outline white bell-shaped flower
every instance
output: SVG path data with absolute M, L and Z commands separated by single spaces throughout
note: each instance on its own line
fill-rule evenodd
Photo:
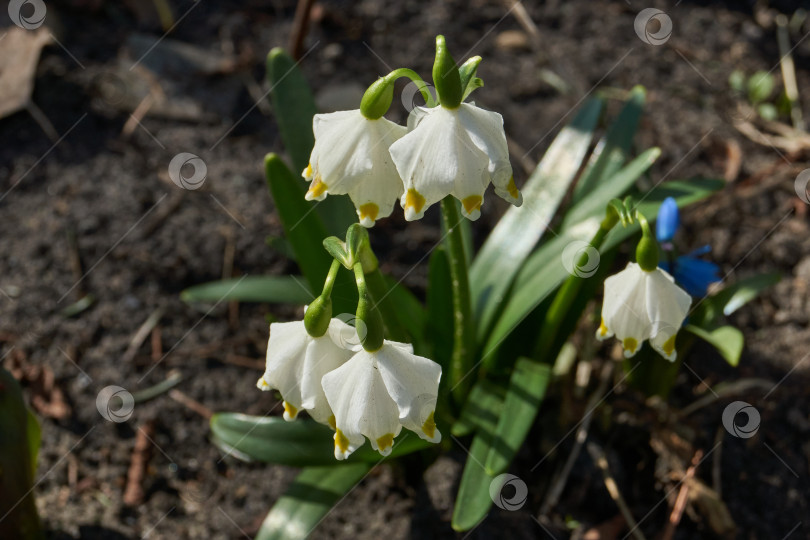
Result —
M 424 439 L 435 443 L 441 441 L 441 435 L 436 427 L 434 417 L 441 367 L 432 360 L 413 354 L 412 346 L 387 340 L 379 350 L 372 352 L 361 350 L 342 366 L 325 375 L 322 380 L 322 386 L 329 404 L 334 412 L 336 425 L 335 442 L 335 458 L 343 460 L 363 444 L 364 438 L 368 438 L 372 447 L 383 455 L 389 455 L 395 438 L 403 427 L 410 429 Z
M 687 316 L 691 303 L 691 297 L 675 283 L 673 277 L 660 268 L 645 272 L 638 264 L 630 262 L 624 270 L 606 279 L 600 327 L 597 331 L 597 339 L 604 340 L 615 335 L 622 343 L 625 357 L 632 357 L 640 348 L 644 340 L 649 339 L 652 347 L 668 360 L 672 361 L 676 359 L 675 341 L 677 333 Z
M 450 109 L 440 106 L 432 108 L 417 107 L 412 111 L 408 121 L 410 132 L 392 144 L 389 150 L 400 176 L 403 180 L 405 189 L 400 201 L 408 221 L 420 219 L 428 207 L 451 194 L 462 202 L 462 214 L 473 221 L 479 217 L 485 190 L 491 181 L 497 194 L 515 206 L 522 205 L 522 195 L 515 185 L 509 158 L 502 116 L 498 113 L 484 110 L 470 103 L 462 103 L 458 108 Z
M 307 168 L 303 171 L 302 176 L 311 183 L 305 197 L 309 200 L 322 200 L 328 194 L 348 194 L 355 205 L 360 223 L 367 227 L 374 226 L 375 220 L 390 216 L 396 200 L 403 194 L 403 185 L 388 151 L 389 146 L 404 135 L 407 129 L 384 118 L 368 119 L 358 109 L 315 115 L 313 119 L 315 142 Z
M 308 334 L 303 321 L 270 324 L 269 338 L 265 374 L 257 381 L 257 387 L 264 391 L 277 389 L 283 397 L 284 419 L 290 421 L 295 419 L 300 410 L 305 410 L 318 422 L 334 426 L 333 415 L 323 391 L 321 380 L 325 374 L 344 364 L 354 353 L 336 344 L 330 336 L 353 329 L 338 319 L 331 319 L 328 332 L 320 337 L 313 337 Z

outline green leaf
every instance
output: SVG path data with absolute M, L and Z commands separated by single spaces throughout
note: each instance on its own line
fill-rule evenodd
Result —
M 31 462 L 31 477 L 35 479 L 38 459 L 38 453 L 41 446 L 41 427 L 36 417 L 32 411 L 28 408 L 27 413 L 28 417 L 27 422 L 27 436 L 28 446 Z
M 709 301 L 720 309 L 725 316 L 730 315 L 755 298 L 766 289 L 778 283 L 781 279 L 781 274 L 777 273 L 768 273 L 766 274 L 761 274 L 745 279 L 739 281 L 726 287 L 715 295 L 709 298 Z
M 610 177 L 618 171 L 629 158 L 634 137 L 639 125 L 645 102 L 646 92 L 642 86 L 637 86 L 630 91 L 630 96 L 614 122 L 610 126 L 606 134 L 598 143 L 590 159 L 586 169 L 577 183 L 572 200 L 573 205 L 581 200 L 604 180 Z
M 498 420 L 498 412 L 502 405 L 505 394 L 505 387 L 487 379 L 482 379 L 473 386 L 459 418 L 451 428 L 451 434 L 456 437 L 463 437 L 488 426 L 494 427 Z
M 741 331 L 731 326 L 725 326 L 712 330 L 708 330 L 692 325 L 686 325 L 685 329 L 714 346 L 727 362 L 734 367 L 738 366 L 744 343 L 744 338 Z
M 247 302 L 285 303 L 302 305 L 311 302 L 314 298 L 308 283 L 302 276 L 246 276 L 245 277 L 209 282 L 187 288 L 181 294 L 181 299 L 186 302 L 216 302 L 233 300 Z
M 310 420 L 298 420 L 294 422 L 288 422 L 279 417 L 271 416 L 260 417 L 234 413 L 217 413 L 212 417 L 210 424 L 213 442 L 222 450 L 241 460 L 249 461 L 253 460 L 291 466 L 335 466 L 341 463 L 334 458 L 333 431 L 327 427 Z M 395 440 L 390 457 L 396 457 L 429 447 L 429 443 L 410 433 L 404 433 Z M 348 458 L 347 462 L 362 462 L 375 463 L 384 458 L 367 444 L 364 444 Z
M 551 378 L 552 368 L 547 364 L 541 364 L 525 357 L 521 357 L 517 361 L 507 391 L 503 407 L 493 438 L 499 443 L 491 447 L 484 466 L 492 476 L 504 473 L 527 436 L 536 416 Z
M 300 175 L 307 166 L 314 143 L 313 124 L 313 116 L 317 113 L 312 92 L 296 62 L 281 48 L 274 48 L 269 52 L 266 65 L 268 82 L 271 89 L 271 99 L 274 113 L 284 145 L 292 160 L 296 172 L 295 179 L 303 191 L 304 182 Z M 349 198 L 342 196 L 332 196 L 317 204 L 315 212 L 323 219 L 328 233 L 342 237 L 349 225 L 357 221 L 355 212 Z M 279 200 L 285 203 L 289 202 L 285 199 Z M 324 240 L 325 234 L 318 241 Z
M 465 407 L 468 411 L 467 415 L 476 428 L 476 433 L 468 451 L 468 457 L 462 474 L 451 523 L 452 527 L 457 531 L 466 531 L 476 526 L 486 516 L 493 502 L 490 496 L 490 486 L 495 477 L 487 473 L 483 465 L 495 442 L 493 434 L 503 405 L 504 386 L 497 382 L 489 382 L 475 386 Z M 475 388 L 480 388 L 479 397 L 484 397 L 485 401 L 474 403 Z M 453 432 L 459 433 L 454 425 Z
M 297 64 L 283 49 L 276 47 L 269 52 L 266 65 L 267 77 L 271 90 L 271 100 L 275 116 L 284 145 L 291 158 L 296 171 L 301 172 L 307 167 L 314 142 L 312 120 L 317 111 L 312 92 Z
M 415 345 L 424 342 L 424 334 L 426 323 L 426 312 L 422 304 L 413 294 L 410 290 L 392 277 L 387 275 L 383 274 L 383 280 L 386 286 L 391 299 L 391 303 L 397 307 L 398 311 L 398 320 L 406 329 L 412 338 Z
M 475 56 L 470 58 L 459 67 L 459 72 L 463 94 L 462 101 L 468 97 L 472 92 L 478 88 L 483 87 L 484 84 L 481 78 L 475 77 L 478 66 L 482 59 L 480 56 Z
M 430 323 L 425 325 L 424 335 L 428 342 L 432 345 L 431 358 L 441 366 L 445 373 L 449 368 L 453 344 L 453 305 L 450 269 L 445 246 L 439 246 L 432 253 L 429 260 L 427 299 L 427 319 Z
M 758 71 L 749 78 L 747 87 L 749 100 L 752 104 L 756 104 L 766 100 L 771 96 L 775 87 L 775 78 L 769 72 L 763 71 Z
M 588 101 L 569 125 L 564 128 L 551 144 L 540 163 L 522 189 L 524 203 L 522 207 L 510 207 L 488 237 L 471 266 L 471 283 L 474 307 L 478 320 L 478 334 L 483 335 L 491 325 L 516 272 L 546 230 L 581 165 L 587 153 L 602 106 L 601 100 L 593 99 Z
M 302 540 L 308 537 L 335 505 L 345 497 L 347 493 L 367 475 L 372 468 L 370 464 L 362 463 L 329 467 L 310 467 L 302 470 L 284 494 L 276 503 L 266 517 L 257 534 L 256 540 Z

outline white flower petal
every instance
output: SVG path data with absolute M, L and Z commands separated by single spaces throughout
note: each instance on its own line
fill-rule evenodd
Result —
M 379 370 L 388 392 L 395 402 L 399 411 L 399 419 L 403 426 L 415 432 L 422 438 L 434 443 L 440 442 L 441 436 L 435 425 L 434 416 L 441 373 L 441 366 L 429 359 L 415 355 L 395 342 L 387 341 L 380 350 L 373 353 L 377 361 Z
M 321 423 L 328 424 L 333 414 L 325 395 L 321 383 L 323 376 L 344 364 L 351 357 L 353 353 L 337 346 L 327 334 L 317 338 L 311 338 L 304 355 L 301 360 L 303 365 L 301 369 L 300 390 L 301 400 L 300 407 L 306 410 L 312 418 Z
M 648 273 L 646 307 L 651 324 L 651 335 L 650 344 L 660 354 L 672 362 L 676 359 L 675 342 L 676 335 L 687 315 L 692 301 L 690 295 L 674 283 L 674 279 L 660 268 Z
M 329 404 L 334 413 L 336 426 L 335 443 L 335 458 L 344 459 L 363 443 L 363 437 L 369 438 L 372 447 L 384 455 L 389 455 L 394 440 L 401 430 L 399 422 L 397 405 L 389 395 L 381 376 L 374 355 L 365 351 L 357 353 L 341 367 L 325 375 L 322 380 L 322 385 Z
M 651 324 L 648 317 L 646 298 L 646 286 L 647 274 L 636 263 L 629 263 L 626 269 L 613 276 L 608 277 L 605 281 L 605 292 L 602 310 L 602 321 L 597 335 L 600 339 L 604 339 L 614 334 L 622 343 L 626 357 L 632 357 L 640 348 L 643 341 L 649 338 L 651 331 Z
M 284 323 L 274 323 L 270 325 L 270 334 L 267 353 L 265 374 L 257 381 L 257 386 L 264 391 L 276 389 L 280 392 L 285 402 L 285 419 L 290 420 L 295 418 L 301 406 L 301 391 L 299 383 L 303 366 L 302 360 L 310 339 L 302 321 Z

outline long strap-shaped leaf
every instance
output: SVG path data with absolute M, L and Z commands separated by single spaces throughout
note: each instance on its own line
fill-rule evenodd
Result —
M 471 266 L 471 286 L 475 311 L 478 317 L 479 335 L 483 335 L 492 323 L 505 293 L 519 267 L 546 230 L 582 163 L 587 153 L 602 106 L 602 100 L 591 99 L 553 141 L 540 163 L 522 189 L 524 201 L 523 206 L 510 208 L 492 231 Z
M 501 443 L 496 446 L 491 447 L 485 463 L 488 474 L 497 475 L 505 472 L 524 440 L 535 418 L 551 378 L 552 368 L 547 364 L 540 364 L 526 357 L 522 357 L 517 360 L 509 385 L 500 418 L 493 437 Z
M 297 64 L 282 48 L 273 48 L 267 56 L 267 77 L 271 90 L 271 99 L 275 116 L 284 145 L 292 160 L 298 182 L 303 185 L 300 174 L 307 166 L 314 143 L 313 118 L 316 112 L 316 108 L 312 92 Z M 356 222 L 356 215 L 348 198 L 343 196 L 332 196 L 317 204 L 315 212 L 323 219 L 330 234 L 342 237 L 349 225 Z
M 335 466 L 339 464 L 334 458 L 333 449 L 333 432 L 327 427 L 309 420 L 300 419 L 294 422 L 288 422 L 278 417 L 271 416 L 265 417 L 252 416 L 236 413 L 216 413 L 210 421 L 212 441 L 221 449 L 230 455 L 243 460 L 253 460 L 291 466 Z M 403 433 L 395 442 L 390 457 L 396 457 L 429 447 L 429 443 L 410 433 Z M 375 463 L 384 458 L 368 445 L 364 445 L 349 457 L 349 461 Z
M 255 540 L 305 540 L 337 503 L 358 483 L 367 475 L 373 465 L 361 463 L 328 467 L 309 467 L 301 471 L 287 491 L 276 503 L 265 518 Z
M 249 302 L 286 303 L 303 305 L 311 302 L 314 298 L 307 280 L 300 276 L 248 276 L 241 278 L 236 278 L 205 283 L 193 286 L 182 291 L 181 299 L 186 302 L 214 302 L 234 300 Z
M 579 202 L 595 187 L 603 180 L 608 178 L 617 172 L 629 159 L 632 143 L 642 115 L 645 102 L 645 89 L 641 86 L 636 86 L 631 91 L 628 99 L 616 119 L 608 129 L 606 134 L 599 142 L 590 158 L 588 166 L 583 173 L 575 188 L 572 200 L 572 204 Z

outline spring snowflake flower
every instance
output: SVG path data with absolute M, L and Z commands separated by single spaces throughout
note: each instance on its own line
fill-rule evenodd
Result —
M 427 208 L 451 194 L 462 202 L 462 214 L 472 220 L 478 219 L 486 187 L 492 182 L 497 194 L 515 206 L 522 205 L 522 196 L 514 183 L 503 125 L 503 117 L 498 113 L 484 110 L 470 103 L 463 103 L 452 109 L 441 106 L 430 108 L 416 107 L 408 118 L 409 133 L 392 144 L 389 150 L 405 188 L 400 201 L 408 221 L 420 219 Z
M 379 350 L 372 352 L 361 350 L 342 366 L 326 374 L 322 380 L 322 386 L 329 404 L 334 412 L 336 425 L 335 442 L 335 458 L 343 460 L 363 444 L 364 438 L 368 438 L 372 447 L 383 455 L 389 455 L 395 438 L 404 427 L 413 431 L 423 439 L 436 443 L 442 439 L 434 421 L 434 413 L 442 367 L 431 360 L 414 354 L 411 345 L 386 340 Z
M 676 336 L 685 319 L 691 304 L 691 297 L 683 290 L 675 284 L 672 276 L 660 268 L 645 272 L 638 264 L 630 262 L 624 270 L 606 279 L 601 323 L 597 333 L 597 338 L 602 341 L 615 335 L 622 343 L 625 357 L 631 357 L 636 354 L 644 340 L 649 339 L 652 347 L 669 361 L 676 360 L 675 342 Z
M 395 201 L 403 194 L 403 184 L 388 152 L 389 146 L 404 135 L 408 130 L 384 118 L 368 119 L 358 109 L 315 115 L 313 119 L 315 142 L 310 158 L 310 162 L 301 175 L 311 183 L 305 196 L 307 200 L 322 200 L 328 194 L 349 194 L 356 208 L 360 223 L 367 227 L 373 226 L 376 220 L 391 215 Z
M 321 380 L 324 375 L 344 364 L 353 354 L 352 350 L 347 350 L 336 344 L 331 336 L 337 335 L 347 330 L 355 330 L 338 319 L 332 319 L 329 324 L 329 331 L 320 337 L 313 337 L 308 334 L 303 321 L 271 324 L 265 374 L 257 381 L 257 387 L 264 391 L 277 389 L 283 397 L 284 419 L 290 421 L 295 419 L 301 409 L 306 410 L 315 421 L 333 426 L 335 421 L 321 385 Z

